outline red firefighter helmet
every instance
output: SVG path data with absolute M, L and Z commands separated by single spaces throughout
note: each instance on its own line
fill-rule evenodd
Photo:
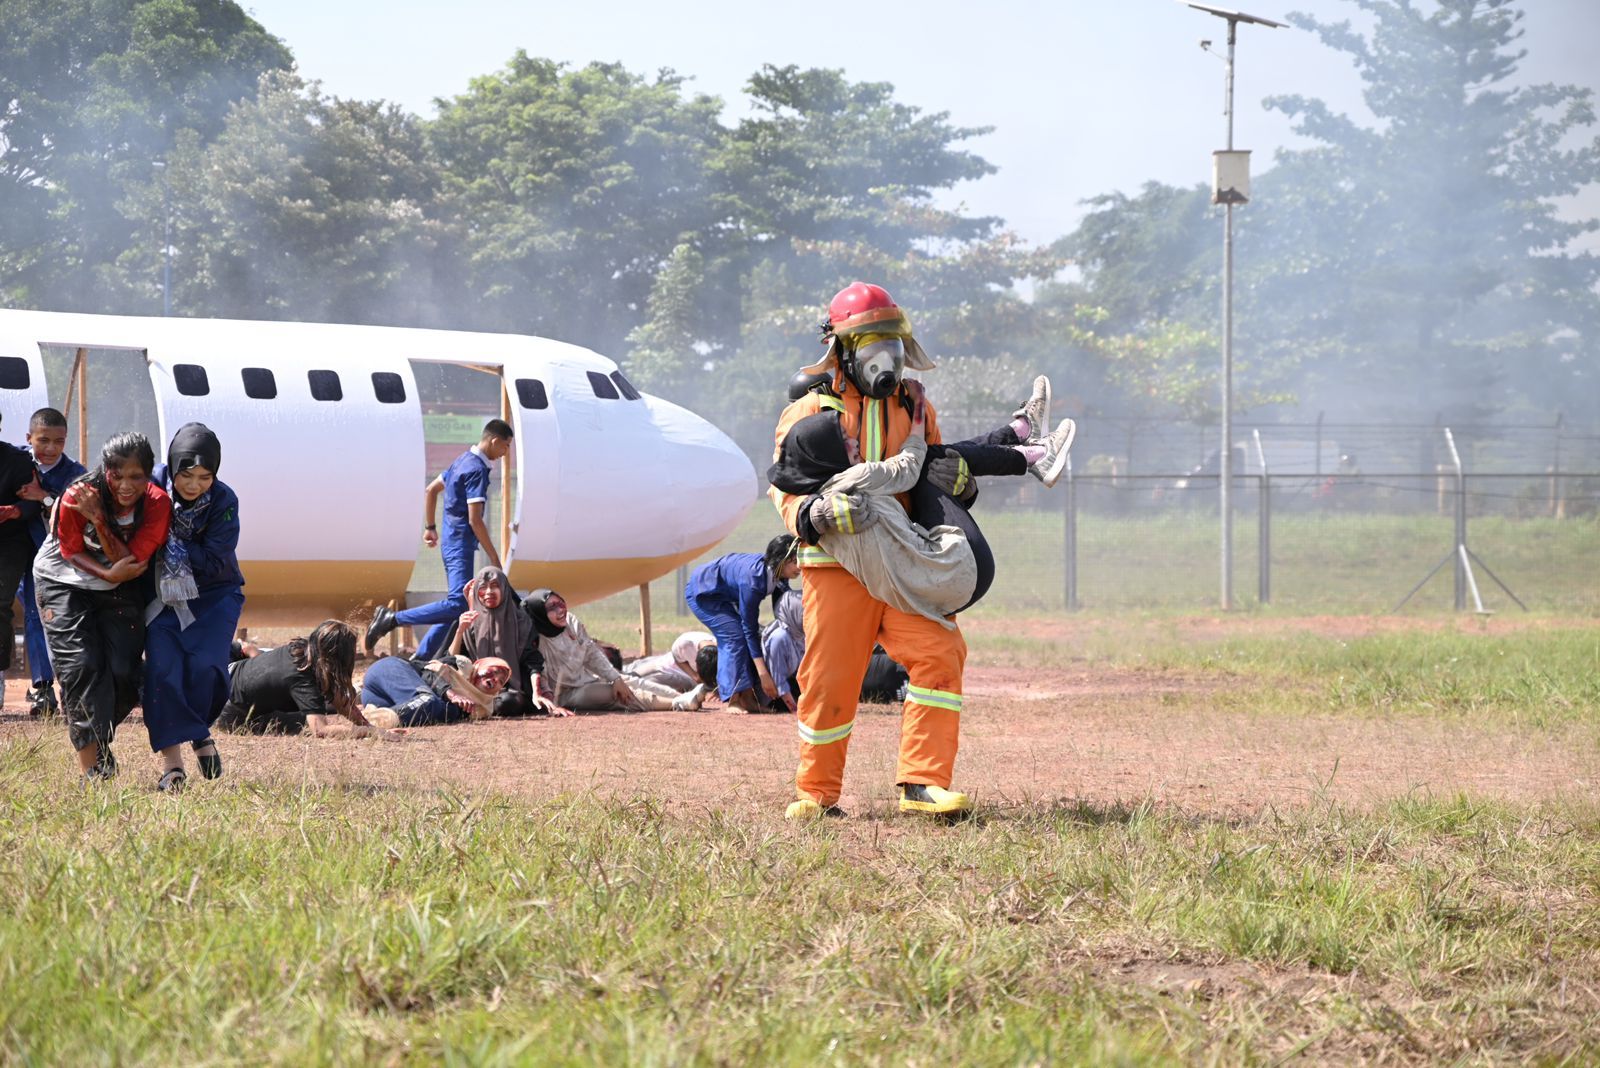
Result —
M 917 370 L 931 370 L 935 365 L 914 339 L 909 318 L 882 286 L 856 281 L 839 291 L 829 302 L 827 322 L 823 326 L 823 340 L 829 350 L 823 360 L 804 369 L 808 373 L 833 372 L 841 345 L 854 351 L 854 340 L 869 335 L 887 335 L 903 339 L 906 352 L 906 367 Z
M 909 320 L 882 286 L 857 281 L 838 292 L 828 304 L 828 328 L 837 336 L 846 337 L 867 332 L 904 336 L 911 334 Z

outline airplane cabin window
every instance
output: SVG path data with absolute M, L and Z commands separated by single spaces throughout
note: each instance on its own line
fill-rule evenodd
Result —
M 252 367 L 241 368 L 241 376 L 246 396 L 253 399 L 275 399 L 277 395 L 274 373 L 269 369 Z
M 185 396 L 205 396 L 209 394 L 209 384 L 207 372 L 203 366 L 192 364 L 174 364 L 173 369 L 173 379 L 178 392 Z
M 27 360 L 17 357 L 5 357 L 0 359 L 0 388 L 9 389 L 28 389 L 31 381 Z
M 343 396 L 341 383 L 337 372 L 329 370 L 310 370 L 307 375 L 313 399 L 321 401 L 341 401 Z
M 373 372 L 371 377 L 376 398 L 379 402 L 388 404 L 405 403 L 406 395 L 403 379 L 397 373 L 389 372 Z
M 619 395 L 617 388 L 607 376 L 601 373 L 590 371 L 587 375 L 594 393 L 598 397 L 602 399 L 618 399 Z
M 527 409 L 546 409 L 549 405 L 548 396 L 543 381 L 536 379 L 521 378 L 515 380 L 515 386 L 521 406 Z
M 641 399 L 641 395 L 629 380 L 619 371 L 612 373 L 610 377 L 625 398 L 632 401 Z

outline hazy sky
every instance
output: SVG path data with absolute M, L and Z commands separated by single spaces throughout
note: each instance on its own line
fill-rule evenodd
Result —
M 1054 2 L 922 0 L 857 3 L 605 2 L 362 0 L 244 0 L 256 18 L 291 47 L 303 73 L 337 96 L 394 101 L 419 114 L 433 115 L 433 99 L 463 93 L 472 77 L 502 68 L 516 48 L 564 62 L 616 61 L 641 74 L 667 66 L 692 79 L 690 88 L 723 97 L 730 121 L 744 113 L 742 85 L 762 63 L 843 68 L 852 80 L 885 80 L 895 84 L 898 100 L 931 111 L 947 111 L 956 126 L 995 126 L 994 132 L 967 145 L 999 168 L 999 173 L 959 188 L 950 200 L 976 213 L 999 215 L 1030 241 L 1047 242 L 1073 229 L 1087 197 L 1116 190 L 1134 192 L 1146 179 L 1178 184 L 1209 181 L 1211 151 L 1224 145 L 1223 63 L 1197 47 L 1203 37 L 1224 49 L 1226 23 L 1172 0 L 1059 0 Z M 1282 93 L 1321 97 L 1338 110 L 1365 116 L 1354 68 L 1309 32 L 1245 25 L 1240 28 L 1236 75 L 1236 146 L 1253 150 L 1256 172 L 1269 167 L 1273 150 L 1294 140 L 1282 115 L 1261 108 L 1263 96 Z M 1523 83 L 1558 81 L 1600 90 L 1600 0 L 1525 0 Z M 1359 19 L 1361 11 L 1337 0 L 1240 0 L 1246 12 L 1280 20 L 1290 11 L 1307 11 L 1325 20 Z M 1600 187 L 1590 187 L 1577 209 L 1600 216 Z

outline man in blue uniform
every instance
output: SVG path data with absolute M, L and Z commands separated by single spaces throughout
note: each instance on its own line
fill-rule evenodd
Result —
M 717 680 L 719 697 L 730 711 L 762 711 L 779 692 L 766 664 L 761 638 L 760 605 L 799 571 L 793 556 L 796 538 L 789 533 L 772 538 L 763 554 L 733 553 L 708 562 L 693 572 L 685 589 L 685 599 L 692 612 L 718 640 Z
M 364 637 L 369 654 L 376 642 L 399 626 L 433 625 L 421 641 L 416 656 L 433 659 L 449 633 L 449 626 L 468 608 L 464 588 L 473 575 L 476 551 L 482 548 L 491 568 L 503 567 L 484 520 L 491 465 L 509 453 L 514 433 L 505 420 L 493 419 L 486 423 L 480 441 L 426 486 L 424 541 L 430 547 L 439 546 L 446 573 L 447 596 L 442 600 L 397 612 L 379 605 Z M 444 500 L 442 534 L 435 520 L 441 494 Z
M 39 503 L 41 511 L 27 523 L 34 550 L 42 546 L 46 535 L 46 522 L 56 500 L 67 487 L 86 472 L 85 466 L 65 454 L 68 425 L 65 414 L 48 406 L 32 413 L 27 434 L 27 446 L 37 472 L 34 481 L 18 490 L 19 498 Z M 54 687 L 54 674 L 35 596 L 31 567 L 23 576 L 20 594 L 24 609 L 25 645 L 32 684 L 27 695 L 29 715 L 56 714 L 59 710 Z

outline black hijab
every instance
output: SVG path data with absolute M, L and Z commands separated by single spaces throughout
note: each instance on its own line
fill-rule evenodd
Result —
M 532 621 L 537 633 L 543 636 L 553 637 L 564 633 L 566 627 L 553 624 L 549 619 L 547 612 L 547 600 L 555 592 L 547 588 L 541 588 L 532 591 L 523 602 L 524 611 Z
M 174 474 L 196 467 L 207 469 L 215 478 L 219 473 L 221 450 L 219 438 L 204 423 L 192 422 L 179 427 L 170 444 L 167 455 L 167 466 L 169 473 Z
M 798 420 L 791 428 L 781 444 L 777 461 L 767 471 L 767 480 L 786 494 L 817 494 L 826 481 L 851 466 L 838 416 L 831 412 L 820 412 Z

